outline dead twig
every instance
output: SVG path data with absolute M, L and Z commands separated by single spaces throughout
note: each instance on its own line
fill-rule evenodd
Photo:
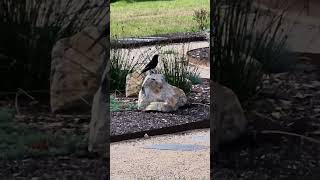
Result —
M 311 142 L 313 142 L 319 144 L 320 144 L 320 141 L 314 138 L 309 137 L 302 135 L 294 133 L 282 131 L 274 130 L 264 130 L 259 133 L 266 134 L 281 134 L 286 135 L 299 137 L 303 139 L 305 139 Z
M 16 91 L 15 102 L 15 106 L 16 112 L 19 116 L 20 114 L 19 106 L 18 102 L 18 98 L 20 94 L 24 94 L 25 95 L 29 98 L 33 100 L 35 100 L 35 98 L 29 94 L 24 90 L 20 88 L 19 87 L 17 93 Z
M 252 111 L 253 114 L 261 118 L 269 120 L 273 122 L 277 122 L 272 118 L 268 117 L 258 112 L 254 111 Z
M 82 97 L 79 98 L 85 103 L 90 106 L 92 106 L 92 104 L 84 98 Z
M 206 107 L 210 107 L 210 105 L 201 103 L 191 103 L 191 105 L 201 105 Z

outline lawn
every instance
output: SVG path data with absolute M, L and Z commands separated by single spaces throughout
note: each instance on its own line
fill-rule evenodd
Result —
M 205 9 L 209 11 L 210 4 L 210 0 L 173 0 L 135 1 L 121 0 L 111 4 L 111 37 L 135 37 L 151 35 L 163 34 L 179 32 L 189 32 L 196 31 L 197 23 L 193 18 L 194 10 Z

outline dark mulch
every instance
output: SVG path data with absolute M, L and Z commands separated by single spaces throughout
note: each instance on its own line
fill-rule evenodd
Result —
M 261 93 L 254 97 L 250 104 L 244 106 L 247 116 L 250 121 L 249 128 L 249 132 L 236 142 L 222 146 L 220 150 L 218 164 L 214 165 L 213 175 L 214 179 L 219 180 L 225 179 L 232 180 L 247 180 L 251 179 L 268 180 L 288 179 L 297 180 L 305 180 L 320 179 L 320 143 L 312 142 L 302 138 L 290 135 L 278 134 L 287 132 L 310 137 L 320 142 L 320 68 L 314 65 L 303 64 L 296 70 L 290 73 L 274 74 L 264 80 L 265 87 Z M 263 134 L 260 132 L 267 130 L 275 130 L 281 132 Z
M 210 61 L 209 57 L 210 49 L 209 47 L 203 47 L 205 48 L 200 48 L 191 50 L 187 52 L 187 55 L 190 63 L 195 64 L 206 66 L 210 66 Z
M 43 158 L 39 159 L 33 158 L 14 161 L 0 161 L 0 179 L 5 179 L 28 180 L 40 180 L 44 179 L 49 180 L 107 180 L 107 162 L 110 160 L 106 159 L 92 158 L 93 159 L 86 158 L 82 158 L 66 156 L 65 157 L 61 157 Z
M 209 121 L 209 107 L 202 105 L 190 105 L 180 108 L 178 111 L 170 113 L 150 112 L 133 111 L 113 112 L 111 114 L 111 136 L 116 135 L 128 134 L 142 131 L 146 131 L 154 129 L 158 129 L 185 124 L 206 120 Z
M 137 111 L 123 111 L 111 112 L 111 136 L 119 136 L 123 135 L 127 137 L 131 134 L 139 132 L 143 132 L 142 137 L 145 133 L 149 134 L 154 132 L 151 130 L 157 130 L 162 129 L 168 133 L 165 128 L 172 127 L 181 127 L 185 124 L 188 129 L 188 124 L 192 123 L 193 124 L 200 123 L 199 127 L 203 128 L 203 121 L 208 121 L 206 127 L 209 127 L 209 115 L 210 109 L 209 105 L 210 99 L 210 94 L 209 79 L 202 79 L 202 83 L 197 85 L 193 85 L 192 91 L 187 95 L 188 99 L 188 104 L 185 106 L 178 109 L 177 111 L 168 113 L 156 112 L 144 112 L 136 110 Z M 132 103 L 136 103 L 137 99 L 132 97 L 128 102 L 128 99 L 118 94 L 117 100 L 121 102 L 122 100 L 125 104 Z M 183 127 L 178 131 L 184 131 Z M 173 128 L 171 132 L 176 132 Z M 131 138 L 138 137 L 132 135 Z M 117 139 L 121 140 L 120 136 Z
M 108 159 L 102 159 L 99 156 L 88 153 L 84 148 L 78 152 L 67 156 L 62 156 L 35 158 L 36 157 L 19 160 L 0 160 L 0 179 L 63 179 L 105 179 L 107 175 L 107 165 Z M 196 122 L 205 119 L 207 123 L 202 123 L 199 127 L 209 127 L 208 114 L 209 110 L 206 104 L 209 104 L 209 81 L 205 79 L 203 84 L 194 86 L 193 90 L 189 95 L 190 104 L 176 112 L 172 113 L 154 113 L 156 112 L 145 113 L 137 111 L 130 111 L 112 112 L 111 128 L 113 133 L 136 132 L 163 127 L 169 128 L 169 132 L 165 133 L 175 132 L 177 130 L 184 131 L 176 127 L 171 129 L 168 127 L 180 124 L 186 124 L 189 122 Z M 19 100 L 19 109 L 22 115 L 16 116 L 15 121 L 20 124 L 23 124 L 47 133 L 63 135 L 67 136 L 76 134 L 86 137 L 88 136 L 88 127 L 90 120 L 90 114 L 85 113 L 79 114 L 80 113 L 65 115 L 67 114 L 53 114 L 50 112 L 48 100 L 41 100 L 37 103 L 33 102 L 29 99 L 23 99 L 22 96 Z M 0 107 L 7 106 L 14 107 L 14 96 L 0 101 Z M 134 99 L 121 98 L 126 103 L 131 102 L 133 103 L 137 101 Z M 189 129 L 196 128 L 197 125 L 190 123 Z M 134 138 L 133 135 L 128 138 Z

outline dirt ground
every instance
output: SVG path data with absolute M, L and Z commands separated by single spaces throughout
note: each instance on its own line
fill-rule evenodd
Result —
M 18 160 L 0 160 L 0 179 L 30 179 L 34 180 L 41 179 L 72 179 L 78 180 L 97 179 L 107 179 L 107 170 L 109 159 L 99 157 L 98 155 L 87 152 L 85 147 L 72 154 L 61 156 L 47 157 L 37 158 L 31 157 Z M 19 124 L 28 126 L 43 132 L 48 132 L 51 134 L 57 134 L 64 135 L 75 134 L 87 137 L 90 119 L 90 111 L 86 112 L 71 114 L 51 114 L 49 106 L 49 102 L 47 98 L 40 99 L 36 98 L 40 102 L 32 103 L 29 99 L 23 100 L 23 98 L 19 100 L 19 108 L 22 115 L 16 116 L 14 121 Z M 175 115 L 166 114 L 162 114 L 162 119 L 171 116 L 173 121 L 179 119 L 178 123 L 189 122 L 184 118 L 188 115 L 189 119 L 194 119 L 199 112 L 203 112 L 203 118 L 208 119 L 208 106 L 210 95 L 209 81 L 203 78 L 203 83 L 198 85 L 194 85 L 192 90 L 188 96 L 190 104 L 195 103 L 195 105 L 190 112 L 187 107 L 183 109 Z M 141 116 L 149 116 L 151 119 L 152 113 L 144 115 L 137 111 L 131 111 L 125 112 L 115 112 L 117 119 L 113 122 L 114 126 L 114 132 L 121 132 L 124 130 L 137 130 L 137 128 L 130 129 L 120 125 L 129 117 L 133 117 L 125 115 L 132 113 L 137 114 L 136 121 L 141 120 Z M 0 107 L 8 106 L 14 108 L 14 97 L 8 97 L 0 101 Z M 147 123 L 149 118 L 145 118 L 145 123 L 136 124 L 132 124 L 133 128 L 141 125 L 142 130 L 151 125 Z M 115 128 L 123 128 L 121 131 L 115 129 Z M 173 124 L 167 123 L 169 126 Z M 148 126 L 143 126 L 145 124 Z
M 218 163 L 213 166 L 212 175 L 213 179 L 218 180 L 247 180 L 251 179 L 268 180 L 289 179 L 296 180 L 313 180 L 320 179 L 320 72 L 320 68 L 313 65 L 309 66 L 305 64 L 298 69 L 292 72 L 271 75 L 270 78 L 264 79 L 265 88 L 248 104 L 244 106 L 249 122 L 249 132 L 236 142 L 222 146 L 219 153 Z

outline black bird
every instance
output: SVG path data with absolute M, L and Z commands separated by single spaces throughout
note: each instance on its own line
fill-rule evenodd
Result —
M 156 67 L 158 63 L 158 59 L 159 55 L 157 54 L 155 55 L 154 55 L 152 59 L 145 67 L 141 72 L 139 76 L 143 73 L 147 72 L 149 70 L 156 68 Z

